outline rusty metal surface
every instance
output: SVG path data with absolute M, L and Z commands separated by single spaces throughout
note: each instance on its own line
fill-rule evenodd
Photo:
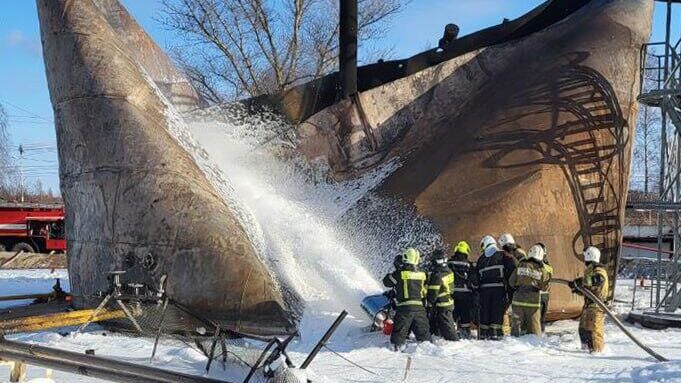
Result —
M 322 157 L 329 162 L 337 179 L 349 179 L 397 157 L 403 165 L 377 190 L 381 195 L 402 200 L 406 208 L 414 206 L 418 214 L 432 222 L 450 244 L 465 239 L 475 246 L 483 235 L 510 232 L 526 248 L 538 241 L 545 243 L 558 278 L 573 278 L 583 271 L 580 254 L 586 244 L 600 247 L 611 274 L 616 270 L 637 110 L 638 54 L 640 46 L 648 40 L 651 24 L 652 2 L 640 0 L 615 1 L 593 0 L 564 21 L 519 40 L 471 52 L 410 76 L 361 93 L 361 102 L 372 132 L 368 135 L 357 114 L 356 107 L 347 102 L 320 111 L 298 127 L 299 149 L 311 159 Z M 551 310 L 553 316 L 573 316 L 581 310 L 582 301 L 560 285 L 552 290 Z M 372 142 L 379 142 L 378 150 L 371 150 Z
M 285 93 L 248 100 L 248 105 L 273 104 L 293 121 L 306 120 L 297 127 L 299 151 L 312 159 L 321 157 L 328 161 L 335 179 L 350 179 L 398 157 L 403 165 L 376 192 L 395 198 L 434 224 L 450 244 L 465 238 L 475 245 L 482 235 L 510 232 L 526 247 L 539 240 L 546 244 L 558 278 L 573 278 L 583 267 L 577 255 L 585 244 L 601 246 L 612 272 L 620 242 L 636 108 L 638 50 L 650 33 L 652 2 L 641 0 L 551 0 L 513 22 L 474 33 L 443 53 L 426 51 L 408 60 L 359 68 L 361 95 L 335 104 L 336 78 L 333 74 Z M 57 128 L 62 194 L 66 202 L 71 286 L 76 297 L 87 297 L 107 288 L 106 272 L 126 268 L 129 277 L 156 286 L 162 274 L 168 274 L 168 292 L 173 298 L 235 329 L 254 333 L 292 330 L 281 292 L 257 254 L 237 219 L 184 149 L 169 135 L 166 98 L 185 111 L 201 103 L 185 82 L 177 88 L 166 86 L 177 72 L 167 58 L 115 0 L 38 0 L 44 55 Z M 552 315 L 571 316 L 580 310 L 582 302 L 560 287 L 552 290 Z M 147 74 L 165 96 L 159 97 L 147 79 Z
M 195 162 L 169 132 L 169 104 L 157 94 L 136 56 L 131 54 L 127 39 L 121 38 L 107 18 L 92 0 L 37 0 L 47 76 L 55 118 L 60 164 L 60 181 L 68 215 L 66 219 L 70 282 L 75 304 L 86 307 L 96 305 L 95 292 L 108 290 L 108 271 L 122 269 L 127 271 L 126 279 L 157 287 L 162 274 L 168 276 L 166 290 L 171 297 L 236 329 L 253 328 L 282 333 L 293 331 L 278 288 L 258 256 L 233 212 L 210 184 Z

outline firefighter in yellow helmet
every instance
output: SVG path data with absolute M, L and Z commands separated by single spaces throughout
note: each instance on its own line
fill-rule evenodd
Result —
M 464 339 L 470 338 L 473 309 L 473 292 L 470 286 L 470 280 L 471 264 L 468 258 L 470 254 L 470 247 L 466 241 L 461 241 L 453 247 L 453 252 L 447 264 L 454 274 L 454 286 L 453 290 L 454 306 L 454 319 L 458 326 L 460 337 Z
M 456 325 L 453 318 L 454 301 L 452 296 L 455 278 L 454 274 L 447 264 L 447 255 L 440 249 L 435 249 L 431 255 L 431 267 L 428 279 L 428 287 L 427 300 L 430 319 L 431 334 L 436 335 L 450 341 L 458 341 L 459 339 L 456 329 Z
M 549 273 L 545 270 L 543 261 L 545 253 L 543 247 L 539 244 L 535 244 L 529 250 L 526 258 L 522 259 L 509 278 L 509 284 L 514 290 L 512 305 L 512 335 L 517 336 L 528 334 L 532 334 L 540 336 L 542 332 L 541 323 L 541 291 L 545 289 L 549 283 L 550 279 Z
M 431 337 L 428 318 L 423 303 L 427 291 L 425 286 L 427 278 L 426 273 L 418 269 L 420 258 L 420 252 L 413 248 L 407 248 L 402 255 L 402 262 L 395 271 L 386 275 L 383 279 L 384 286 L 395 289 L 396 311 L 391 339 L 395 351 L 403 350 L 407 339 L 412 330 L 418 342 L 430 341 Z
M 570 287 L 577 293 L 576 287 L 580 286 L 588 290 L 601 300 L 607 299 L 609 292 L 609 280 L 607 271 L 600 262 L 601 256 L 600 250 L 596 247 L 590 246 L 583 253 L 586 269 L 583 277 L 577 279 L 570 283 Z M 591 352 L 599 352 L 603 351 L 604 345 L 604 311 L 595 303 L 585 298 L 585 303 L 579 326 L 579 334 L 583 349 L 587 349 Z

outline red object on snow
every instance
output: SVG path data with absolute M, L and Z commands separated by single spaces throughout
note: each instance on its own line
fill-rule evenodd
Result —
M 392 333 L 394 324 L 392 319 L 386 319 L 383 323 L 383 333 L 386 335 L 391 335 Z

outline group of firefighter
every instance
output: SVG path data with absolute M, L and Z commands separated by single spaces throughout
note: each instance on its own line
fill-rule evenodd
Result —
M 499 241 L 488 235 L 483 237 L 480 243 L 480 255 L 476 263 L 470 262 L 471 249 L 467 242 L 462 241 L 452 247 L 450 255 L 440 248 L 432 251 L 427 272 L 420 269 L 421 254 L 416 248 L 409 248 L 394 259 L 395 270 L 384 277 L 383 284 L 390 289 L 387 293 L 395 310 L 390 341 L 396 351 L 403 350 L 411 332 L 419 342 L 430 341 L 433 335 L 452 341 L 471 338 L 471 328 L 473 321 L 477 322 L 478 332 L 477 337 L 481 340 L 500 340 L 509 333 L 514 336 L 529 334 L 542 336 L 549 299 L 549 283 L 553 275 L 553 269 L 549 263 L 546 245 L 537 242 L 525 252 L 516 242 L 511 234 L 506 233 L 499 237 Z M 583 276 L 569 283 L 573 293 L 580 294 L 580 289 L 587 289 L 603 301 L 608 295 L 608 274 L 602 264 L 600 250 L 592 246 L 584 250 L 585 271 Z M 604 311 L 594 302 L 586 299 L 579 325 L 579 335 L 583 348 L 591 352 L 601 352 L 604 345 Z

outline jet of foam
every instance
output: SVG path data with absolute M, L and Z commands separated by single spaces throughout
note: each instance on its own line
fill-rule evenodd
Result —
M 247 122 L 243 124 L 218 123 L 203 120 L 189 124 L 192 135 L 214 164 L 226 175 L 237 199 L 246 207 L 254 219 L 247 223 L 257 225 L 257 230 L 263 237 L 258 251 L 286 286 L 293 289 L 304 301 L 308 312 L 337 312 L 343 309 L 360 316 L 359 303 L 364 296 L 381 292 L 381 286 L 364 266 L 359 254 L 353 253 L 346 238 L 336 229 L 336 219 L 396 168 L 394 163 L 368 174 L 357 181 L 335 184 L 320 181 L 312 169 L 296 159 L 284 160 L 273 152 L 271 147 L 261 145 L 262 141 L 254 131 L 259 130 Z

